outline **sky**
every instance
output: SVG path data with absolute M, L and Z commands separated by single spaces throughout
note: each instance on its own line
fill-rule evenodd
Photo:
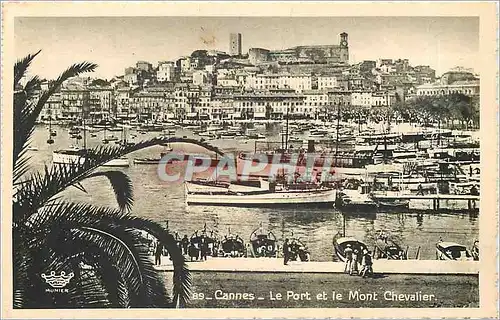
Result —
M 479 19 L 475 17 L 41 17 L 24 17 L 15 19 L 15 57 L 19 58 L 42 49 L 29 72 L 48 79 L 54 78 L 74 62 L 91 61 L 100 65 L 91 76 L 110 79 L 114 76 L 123 74 L 126 67 L 134 65 L 141 59 L 155 64 L 159 61 L 176 59 L 199 49 L 229 51 L 229 33 L 241 33 L 243 54 L 253 47 L 272 49 L 283 49 L 299 45 L 339 44 L 339 33 L 346 31 L 349 35 L 349 45 L 350 63 L 383 58 L 408 58 L 411 65 L 430 65 L 439 75 L 457 66 L 478 70 L 479 40 Z

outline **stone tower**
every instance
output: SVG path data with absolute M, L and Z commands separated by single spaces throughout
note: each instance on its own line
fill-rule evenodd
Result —
M 340 34 L 340 61 L 343 62 L 348 63 L 349 61 L 348 39 L 348 34 L 344 32 Z

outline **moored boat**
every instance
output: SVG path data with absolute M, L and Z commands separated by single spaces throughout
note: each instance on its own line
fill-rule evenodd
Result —
M 407 199 L 393 199 L 389 200 L 378 200 L 377 203 L 379 208 L 393 210 L 408 209 L 409 207 L 409 202 L 411 202 Z
M 76 146 L 73 146 L 66 149 L 57 150 L 52 153 L 52 162 L 55 164 L 83 164 L 85 160 L 87 154 L 87 150 L 80 148 Z
M 110 167 L 128 167 L 129 165 L 129 159 L 126 157 L 119 157 L 121 158 L 114 159 L 109 161 L 104 164 L 103 165 L 103 166 Z
M 261 224 L 261 226 L 253 231 L 250 235 L 250 244 L 251 244 L 250 248 L 254 257 L 276 257 L 278 253 L 278 250 L 276 237 L 272 231 L 265 231 Z
M 241 238 L 237 235 L 230 234 L 223 237 L 225 238 L 221 240 L 220 248 L 219 249 L 224 257 L 241 257 L 245 256 L 245 245 L 243 239 Z
M 353 251 L 357 251 L 359 255 L 366 249 L 367 251 L 367 245 L 363 242 L 353 237 L 346 236 L 342 236 L 338 233 L 333 240 L 333 244 L 336 256 L 343 262 L 346 262 L 345 250 L 347 247 L 349 245 Z
M 375 242 L 375 257 L 378 259 L 383 258 L 393 260 L 404 260 L 408 259 L 407 250 L 405 250 L 399 245 L 400 244 L 387 234 L 382 232 L 378 236 Z
M 335 201 L 336 190 L 329 188 L 323 188 L 300 190 L 275 189 L 271 190 L 269 187 L 265 188 L 245 187 L 245 190 L 240 191 L 229 188 L 223 188 L 215 187 L 212 191 L 194 192 L 189 190 L 187 183 L 185 191 L 186 197 L 186 204 L 191 205 L 231 206 L 256 207 L 277 207 L 290 205 L 295 206 L 305 205 L 310 206 L 332 206 Z
M 218 248 L 216 247 L 218 243 L 216 234 L 212 231 L 207 230 L 206 224 L 204 228 L 201 232 L 197 231 L 194 232 L 190 239 L 190 243 L 188 247 L 188 254 L 191 260 L 195 259 L 198 260 L 202 260 L 208 256 L 216 256 Z
M 135 164 L 156 164 L 156 165 L 160 163 L 161 159 L 162 158 L 137 158 L 133 160 L 134 165 Z
M 452 242 L 439 241 L 436 245 L 436 260 L 456 260 L 469 261 L 473 260 L 473 257 L 469 250 L 464 245 Z

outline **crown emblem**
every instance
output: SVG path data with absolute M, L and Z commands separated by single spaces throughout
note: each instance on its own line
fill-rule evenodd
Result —
M 60 275 L 56 275 L 56 274 L 53 270 L 49 275 L 42 273 L 41 276 L 45 281 L 47 283 L 52 287 L 55 288 L 64 288 L 74 276 L 74 273 L 72 272 L 67 275 L 64 271 L 61 271 Z

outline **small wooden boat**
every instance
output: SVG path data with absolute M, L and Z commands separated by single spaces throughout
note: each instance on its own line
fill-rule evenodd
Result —
M 396 199 L 392 200 L 381 200 L 377 201 L 379 208 L 386 209 L 408 209 L 409 207 L 409 200 L 405 199 Z
M 375 246 L 376 248 L 374 253 L 377 259 L 384 258 L 392 260 L 404 260 L 408 259 L 407 250 L 405 250 L 393 239 L 388 235 L 384 233 L 380 233 L 375 242 Z
M 342 262 L 346 261 L 345 253 L 344 252 L 348 244 L 354 250 L 358 250 L 358 254 L 362 254 L 365 249 L 367 250 L 367 245 L 363 242 L 353 237 L 343 236 L 342 237 L 340 233 L 335 236 L 333 240 L 333 244 L 336 255 Z
M 456 260 L 469 261 L 473 260 L 473 257 L 469 250 L 463 245 L 457 243 L 441 241 L 436 244 L 436 260 Z
M 221 254 L 225 257 L 241 257 L 245 256 L 245 245 L 243 239 L 242 239 L 237 235 L 230 234 L 226 236 L 224 236 L 224 238 L 221 242 L 220 251 L 221 249 Z
M 188 254 L 192 262 L 194 259 L 201 260 L 205 256 L 217 256 L 218 246 L 218 242 L 216 234 L 212 231 L 207 230 L 206 225 L 205 225 L 204 229 L 199 232 L 198 230 L 194 232 L 190 239 L 190 243 L 188 247 Z
M 271 231 L 265 231 L 261 224 L 261 226 L 253 231 L 250 235 L 250 244 L 251 244 L 250 248 L 252 251 L 254 257 L 277 257 L 278 251 L 276 237 Z

